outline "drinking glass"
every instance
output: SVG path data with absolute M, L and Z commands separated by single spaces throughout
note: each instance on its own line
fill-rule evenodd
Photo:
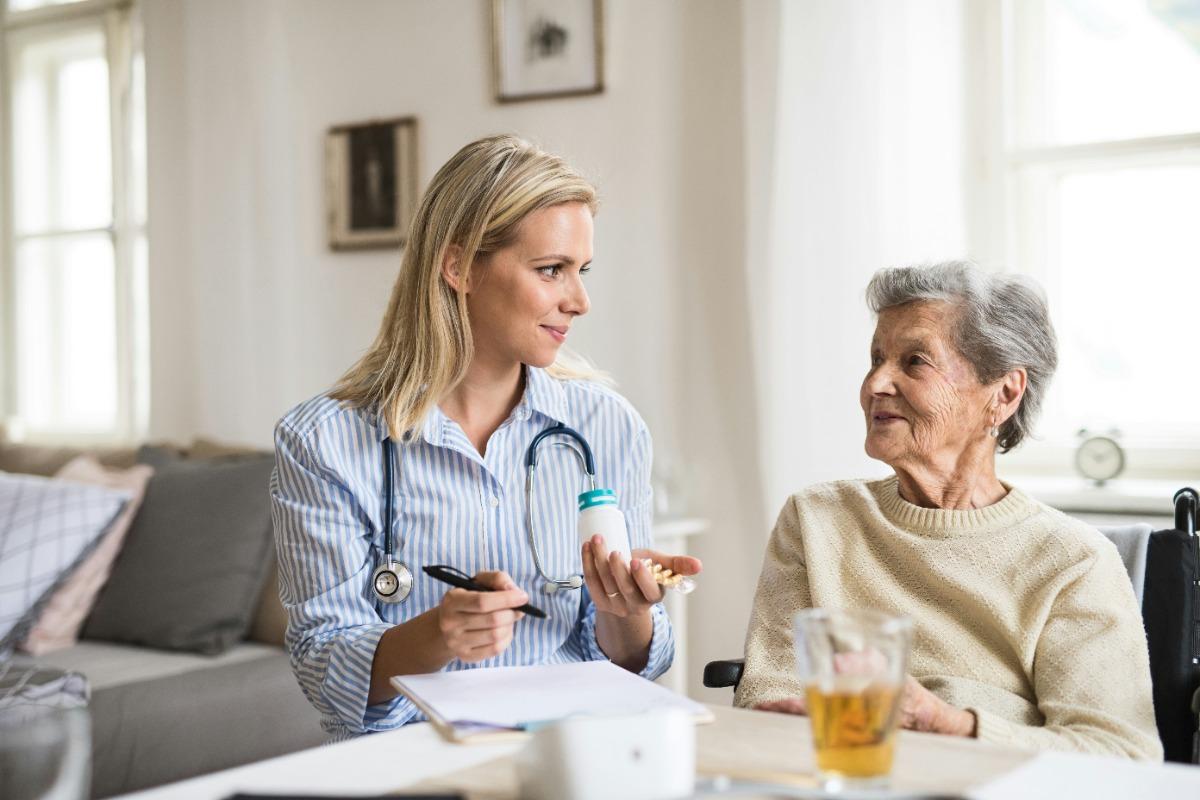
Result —
M 16 704 L 0 708 L 0 798 L 7 800 L 82 800 L 87 797 L 90 786 L 90 730 L 88 714 L 85 708 L 63 708 L 33 704 Z
M 828 790 L 886 787 L 892 767 L 897 718 L 907 672 L 912 626 L 908 619 L 878 612 L 809 609 L 799 612 L 794 619 L 796 660 L 800 679 L 805 687 L 808 712 L 811 722 L 816 761 L 821 785 Z

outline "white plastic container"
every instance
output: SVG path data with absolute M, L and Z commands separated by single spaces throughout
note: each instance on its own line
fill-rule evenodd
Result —
M 641 714 L 604 717 L 589 716 L 569 718 L 536 729 L 525 746 L 515 757 L 521 797 L 531 800 L 607 800 L 616 796 L 632 800 L 663 800 L 694 797 L 696 774 L 696 743 L 695 720 L 681 710 L 659 710 Z
M 617 499 L 614 491 L 610 489 L 596 489 L 579 495 L 579 513 L 577 526 L 580 544 L 589 541 L 593 536 L 598 534 L 604 538 L 605 544 L 609 552 L 620 552 L 627 565 L 631 558 L 631 550 L 625 518 L 617 504 Z

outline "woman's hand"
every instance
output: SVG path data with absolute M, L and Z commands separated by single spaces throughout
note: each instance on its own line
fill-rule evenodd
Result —
M 651 570 L 641 560 L 647 558 L 678 574 L 697 575 L 702 569 L 701 560 L 686 556 L 674 556 L 644 549 L 632 550 L 633 560 L 627 565 L 620 553 L 608 551 L 603 537 L 596 535 L 582 545 L 582 559 L 586 584 L 597 611 L 624 618 L 645 615 L 651 606 L 663 599 L 663 588 L 656 583 Z
M 484 571 L 473 576 L 476 581 L 495 590 L 488 593 L 457 588 L 446 591 L 438 608 L 438 626 L 445 644 L 455 657 L 465 662 L 478 662 L 501 654 L 512 641 L 514 623 L 525 615 L 515 609 L 528 602 L 528 595 L 516 586 L 506 573 L 498 571 Z
M 900 702 L 898 725 L 911 730 L 969 737 L 974 736 L 975 718 L 972 713 L 946 703 L 924 687 L 912 677 L 908 675 Z M 754 705 L 756 710 L 803 715 L 807 713 L 805 697 L 792 697 L 779 700 L 765 702 Z
M 806 698 L 798 696 L 773 701 L 769 701 L 756 704 L 753 708 L 757 710 L 779 713 L 783 713 L 799 715 L 807 715 Z
M 906 729 L 967 737 L 973 737 L 975 733 L 976 719 L 973 713 L 950 705 L 925 688 L 912 677 L 908 676 L 905 685 L 900 707 L 899 726 Z

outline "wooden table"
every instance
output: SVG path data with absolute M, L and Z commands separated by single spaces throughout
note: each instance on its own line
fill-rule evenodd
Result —
M 456 745 L 443 741 L 429 724 L 417 724 L 395 731 L 285 756 L 131 795 L 138 800 L 218 800 L 238 791 L 270 793 L 381 793 L 408 790 L 452 790 L 466 792 L 472 800 L 505 800 L 519 796 L 512 754 L 522 745 L 513 742 L 484 745 Z M 1032 754 L 965 739 L 904 732 L 900 733 L 892 784 L 897 789 L 962 795 L 979 800 L 1006 798 L 1140 798 L 1200 798 L 1200 768 L 1176 765 L 1142 764 L 1116 759 L 1057 753 Z M 725 774 L 733 778 L 778 783 L 798 787 L 813 786 L 811 740 L 807 718 L 714 706 L 715 722 L 697 727 L 697 765 L 702 776 Z

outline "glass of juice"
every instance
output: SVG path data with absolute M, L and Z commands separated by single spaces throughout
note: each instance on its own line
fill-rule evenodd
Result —
M 799 612 L 794 620 L 796 661 L 801 681 L 805 687 L 819 777 L 825 790 L 887 787 L 892 766 L 898 711 L 907 673 L 912 630 L 910 619 L 874 611 L 853 611 L 809 609 Z

